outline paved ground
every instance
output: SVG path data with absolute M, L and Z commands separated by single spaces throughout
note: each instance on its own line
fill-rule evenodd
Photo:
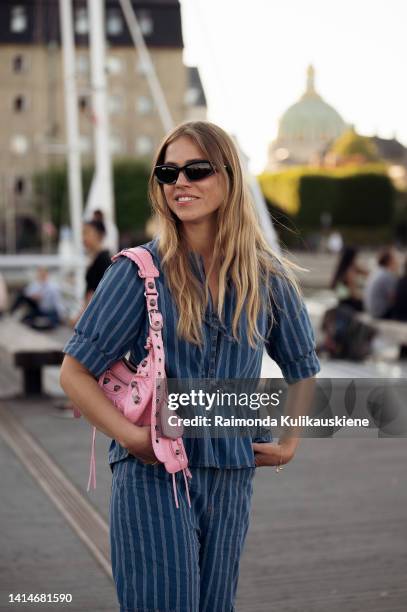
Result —
M 293 462 L 279 475 L 271 468 L 260 468 L 256 474 L 252 519 L 242 562 L 237 609 L 241 612 L 359 612 L 368 609 L 372 612 L 394 612 L 407 610 L 407 445 L 405 439 L 343 439 L 304 440 Z M 1 533 L 0 610 L 19 609 L 24 606 L 7 606 L 8 593 L 54 592 L 73 593 L 73 603 L 63 607 L 77 611 L 116 610 L 114 586 L 52 503 L 38 487 L 9 449 L 0 442 L 3 493 L 0 508 Z M 110 473 L 105 463 L 106 439 L 100 434 L 97 452 L 98 486 L 96 492 L 86 493 L 89 441 L 89 430 L 85 422 L 55 417 L 55 410 L 49 403 L 3 402 L 0 409 L 12 411 L 99 512 L 107 519 L 110 482 Z M 46 608 L 60 610 L 61 606 Z
M 242 561 L 237 606 L 239 612 L 397 612 L 407 611 L 407 439 L 377 439 L 371 430 L 365 438 L 341 438 L 325 440 L 303 440 L 294 461 L 278 474 L 271 468 L 260 468 L 256 474 L 251 524 Z M 40 488 L 0 436 L 0 452 L 2 493 L 0 503 L 0 611 L 26 609 L 88 611 L 117 610 L 113 583 L 65 520 L 60 512 Z M 101 433 L 97 440 L 97 488 L 95 492 L 86 493 L 91 428 L 82 420 L 60 419 L 51 401 L 4 400 L 0 401 L 0 410 L 13 414 L 106 521 L 110 489 L 110 471 L 106 463 L 107 440 Z M 8 593 L 72 593 L 72 604 L 58 605 L 8 604 Z M 3 360 L 0 369 L 0 391 L 18 387 L 18 376 Z M 48 390 L 56 392 L 57 371 L 51 370 L 47 378 Z M 263 374 L 270 376 L 277 372 L 266 359 Z M 324 371 L 334 375 L 339 371 L 333 364 L 324 364 Z M 342 364 L 341 376 L 351 376 L 351 365 Z M 364 372 L 370 376 L 378 365 L 366 364 Z M 405 375 L 405 369 L 393 371 L 396 376 Z
M 42 610 L 57 610 L 65 608 L 73 612 L 93 611 L 112 611 L 116 609 L 116 596 L 111 581 L 65 521 L 63 516 L 33 480 L 15 456 L 0 438 L 0 452 L 2 493 L 0 507 L 1 533 L 0 574 L 0 611 L 31 609 Z M 15 594 L 58 593 L 72 594 L 72 604 L 9 604 L 9 593 Z

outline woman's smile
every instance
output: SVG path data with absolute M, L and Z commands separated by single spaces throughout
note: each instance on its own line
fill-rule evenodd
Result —
M 189 205 L 193 203 L 200 198 L 197 198 L 199 197 L 189 194 L 180 194 L 175 196 L 175 200 L 178 205 Z
M 168 206 L 177 217 L 184 223 L 205 221 L 216 212 L 223 202 L 225 195 L 225 185 L 219 174 L 215 173 L 198 181 L 189 181 L 184 172 L 180 172 L 175 183 L 162 185 Z M 182 136 L 169 144 L 166 150 L 164 163 L 171 164 L 181 167 L 194 160 L 201 160 L 206 158 L 204 153 L 190 137 Z

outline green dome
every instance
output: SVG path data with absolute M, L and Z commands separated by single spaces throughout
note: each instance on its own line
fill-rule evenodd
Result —
M 337 111 L 323 100 L 316 92 L 314 86 L 314 70 L 311 65 L 308 69 L 307 87 L 306 91 L 299 101 L 287 109 L 280 121 L 279 125 L 278 140 L 284 140 L 309 141 L 324 141 L 328 142 L 340 136 L 344 131 L 347 126 Z

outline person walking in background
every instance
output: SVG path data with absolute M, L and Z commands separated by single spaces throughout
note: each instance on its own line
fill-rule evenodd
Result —
M 358 249 L 348 246 L 343 248 L 338 261 L 331 283 L 331 289 L 335 291 L 339 305 L 346 305 L 357 311 L 363 311 L 363 284 L 368 272 L 357 260 L 358 254 Z
M 37 271 L 36 280 L 32 282 L 17 295 L 10 309 L 11 315 L 23 306 L 27 312 L 20 321 L 36 329 L 52 329 L 58 326 L 64 318 L 65 311 L 61 299 L 59 287 L 49 279 L 49 274 L 46 268 L 41 267 Z
M 78 314 L 69 320 L 69 324 L 74 328 L 81 318 L 87 307 L 91 301 L 96 290 L 106 271 L 112 263 L 109 251 L 104 248 L 103 244 L 106 232 L 104 224 L 101 220 L 93 219 L 83 223 L 82 237 L 85 249 L 90 258 L 89 264 L 86 270 L 85 278 L 86 284 L 84 299 L 82 306 Z M 70 418 L 75 415 L 76 407 L 70 400 L 60 402 L 56 402 L 55 406 L 59 411 L 59 416 Z
M 105 234 L 102 245 L 104 249 L 108 250 L 112 254 L 117 252 L 119 248 L 119 234 L 118 229 L 116 225 L 113 221 L 107 221 L 104 214 L 102 210 L 96 208 L 93 212 L 92 220 L 99 221 L 103 223 L 105 227 Z
M 391 247 L 383 249 L 378 255 L 377 260 L 377 268 L 372 271 L 366 283 L 364 294 L 364 303 L 366 311 L 374 318 L 392 318 L 395 302 L 399 268 L 399 261 L 395 249 Z
M 83 243 L 87 253 L 90 258 L 90 262 L 87 268 L 85 277 L 86 285 L 84 300 L 81 310 L 71 321 L 71 326 L 74 327 L 91 300 L 92 297 L 107 268 L 111 265 L 111 257 L 109 251 L 102 247 L 106 232 L 105 227 L 102 221 L 94 219 L 83 223 Z

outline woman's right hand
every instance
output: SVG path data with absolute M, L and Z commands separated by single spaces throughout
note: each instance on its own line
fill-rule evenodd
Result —
M 143 462 L 149 464 L 157 463 L 158 461 L 154 452 L 151 437 L 151 429 L 149 425 L 145 426 L 134 426 L 130 431 L 129 439 L 125 441 L 124 446 L 129 452 L 131 454 L 135 456 Z

